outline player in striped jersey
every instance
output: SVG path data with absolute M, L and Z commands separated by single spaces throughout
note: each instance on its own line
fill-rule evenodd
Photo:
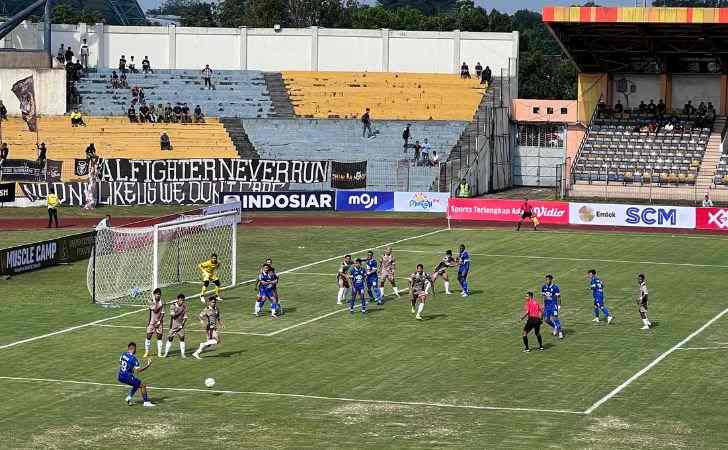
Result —
M 644 273 L 638 275 L 639 291 L 639 295 L 637 301 L 640 316 L 643 323 L 642 330 L 650 329 L 652 324 L 647 316 L 648 308 L 648 294 L 649 294 Z
M 337 298 L 337 304 L 342 304 L 345 298 L 347 289 L 351 288 L 351 284 L 349 278 L 349 272 L 353 264 L 352 260 L 351 255 L 345 255 L 343 260 L 341 263 L 337 273 L 337 283 L 339 288 Z
M 172 305 L 170 309 L 170 328 L 167 342 L 165 348 L 164 357 L 167 357 L 169 351 L 172 345 L 173 340 L 175 336 L 179 339 L 180 356 L 185 359 L 185 347 L 186 349 L 184 327 L 188 319 L 187 310 L 187 305 L 185 302 L 185 296 L 181 293 L 177 295 L 176 301 Z
M 457 262 L 453 256 L 451 250 L 446 250 L 445 255 L 434 269 L 432 276 L 433 294 L 434 292 L 434 284 L 439 276 L 443 278 L 445 292 L 447 296 L 452 294 L 449 287 L 449 280 L 447 270 L 449 268 L 457 266 Z
M 153 292 L 148 304 L 149 314 L 148 322 L 146 332 L 144 359 L 148 357 L 151 349 L 151 340 L 152 336 L 156 335 L 158 352 L 157 353 L 158 357 L 163 357 L 163 329 L 164 307 L 164 303 L 161 298 L 161 288 L 156 288 Z

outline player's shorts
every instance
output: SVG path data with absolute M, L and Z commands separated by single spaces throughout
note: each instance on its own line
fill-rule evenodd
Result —
M 208 329 L 207 328 L 206 333 L 208 340 L 215 340 L 219 343 L 221 342 L 218 331 L 217 329 Z
M 467 276 L 469 272 L 469 268 L 464 268 L 466 269 L 459 269 L 458 272 L 458 277 L 461 278 L 467 278 Z
M 427 297 L 427 292 L 423 290 L 413 290 L 412 293 L 412 297 L 417 300 L 425 300 Z
M 558 317 L 558 309 L 556 305 L 549 305 L 544 307 L 544 317 Z
M 383 269 L 381 272 L 382 281 L 388 280 L 393 281 L 394 281 L 395 277 L 394 271 L 386 270 Z
M 133 375 L 127 374 L 119 374 L 117 380 L 118 378 L 118 381 L 124 384 L 131 386 L 135 388 L 138 388 L 143 384 L 140 379 L 139 379 Z
M 524 327 L 524 332 L 528 333 L 529 332 L 533 330 L 537 333 L 541 332 L 540 331 L 541 321 L 539 318 L 531 317 L 529 317 Z
M 352 293 L 356 294 L 360 294 L 363 295 L 365 291 L 365 287 L 362 283 L 362 285 L 355 284 L 351 289 L 352 289 Z
M 521 219 L 532 218 L 533 216 L 532 212 L 530 211 L 525 211 L 521 213 Z
M 159 335 L 163 334 L 163 325 L 160 320 L 160 322 L 158 325 L 152 324 L 154 323 L 149 323 L 146 330 L 147 334 L 155 334 Z
M 203 282 L 209 282 L 211 281 L 215 282 L 219 281 L 219 278 L 217 274 L 212 274 L 203 272 Z
M 378 277 L 372 277 L 367 280 L 367 286 L 370 287 L 377 287 L 379 283 L 379 281 Z
M 183 340 L 185 336 L 185 332 L 183 327 L 176 327 L 170 329 L 168 337 L 170 338 L 175 337 L 177 337 Z
M 594 306 L 598 308 L 600 308 L 604 306 L 604 300 L 603 298 L 598 300 L 596 299 L 594 299 Z
M 261 301 L 267 298 L 270 299 L 274 299 L 275 297 L 273 289 L 260 289 L 259 292 L 258 296 L 258 300 Z
M 639 311 L 642 313 L 646 313 L 648 310 L 648 297 L 646 296 L 640 300 L 639 309 Z

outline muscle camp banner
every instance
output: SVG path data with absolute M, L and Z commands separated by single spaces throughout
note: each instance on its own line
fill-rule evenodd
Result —
M 199 181 L 192 182 L 137 183 L 133 182 L 98 182 L 96 196 L 98 205 L 134 206 L 139 205 L 171 205 L 194 204 L 213 204 L 221 202 L 220 193 L 225 191 L 248 192 L 271 192 L 288 190 L 289 185 L 285 183 L 239 182 L 217 182 Z M 87 182 L 71 182 L 67 183 L 40 184 L 36 183 L 19 183 L 21 189 L 26 197 L 32 201 L 42 200 L 46 198 L 50 185 L 54 188 L 63 206 L 83 206 L 86 202 L 85 191 Z
M 63 263 L 67 263 L 90 258 L 93 248 L 95 231 L 61 237 L 56 239 L 21 245 L 0 250 L 0 275 L 12 275 L 52 266 Z
M 12 159 L 8 159 L 2 165 L 0 172 L 0 178 L 4 181 L 42 181 L 53 182 L 60 181 L 63 162 L 61 161 L 47 160 L 45 167 L 41 164 L 34 160 Z
M 159 183 L 166 182 L 247 182 L 282 183 L 322 183 L 328 181 L 331 161 L 298 161 L 251 159 L 214 158 L 197 159 L 136 160 L 128 159 L 105 159 L 101 161 L 100 181 L 115 182 Z

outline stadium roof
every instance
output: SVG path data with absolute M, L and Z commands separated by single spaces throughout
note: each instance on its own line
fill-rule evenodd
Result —
M 544 7 L 543 20 L 567 53 L 582 72 L 678 72 L 689 72 L 699 66 L 701 71 L 725 73 L 728 66 L 728 8 L 686 8 L 590 7 Z
M 105 24 L 112 25 L 145 25 L 146 21 L 144 13 L 137 0 L 65 0 L 63 3 L 67 4 L 75 9 L 81 10 L 84 8 L 97 11 L 103 16 Z M 0 14 L 6 17 L 10 17 L 32 4 L 34 0 L 0 0 Z M 43 17 L 43 6 L 34 12 L 35 16 Z M 56 0 L 55 4 L 62 3 Z

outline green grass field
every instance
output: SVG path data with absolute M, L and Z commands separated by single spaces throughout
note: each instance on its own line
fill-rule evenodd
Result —
M 254 293 L 250 282 L 225 292 L 221 308 L 225 324 L 222 344 L 198 360 L 178 358 L 176 342 L 171 358 L 159 359 L 141 377 L 148 385 L 156 408 L 129 407 L 123 401 L 127 390 L 116 384 L 117 359 L 130 339 L 143 346 L 147 313 L 133 308 L 106 309 L 91 304 L 85 283 L 86 262 L 61 266 L 0 281 L 0 433 L 0 448 L 250 448 L 588 448 L 592 449 L 727 448 L 728 436 L 724 418 L 728 341 L 726 308 L 728 240 L 719 237 L 546 231 L 515 233 L 509 230 L 441 230 L 417 228 L 297 228 L 263 229 L 251 227 L 238 234 L 238 279 L 251 280 L 262 260 L 270 255 L 281 275 L 280 293 L 287 312 L 280 320 L 252 317 Z M 335 274 L 341 254 L 356 254 L 390 243 L 398 259 L 398 277 L 404 277 L 421 261 L 430 271 L 444 250 L 465 243 L 472 254 L 471 297 L 445 296 L 438 281 L 437 295 L 428 302 L 422 323 L 414 320 L 406 297 L 388 297 L 384 306 L 371 306 L 366 317 L 336 305 Z M 524 290 L 539 288 L 545 273 L 554 273 L 563 293 L 562 319 L 568 336 L 561 342 L 544 331 L 546 352 L 521 353 L 519 316 Z M 593 267 L 606 283 L 607 304 L 617 320 L 611 325 L 591 323 L 592 304 L 584 273 Z M 636 273 L 647 274 L 654 329 L 643 332 L 635 304 Z M 44 231 L 0 233 L 0 247 L 54 235 Z M 188 322 L 188 354 L 203 339 L 198 322 Z M 218 380 L 213 390 L 202 385 L 206 376 Z M 196 316 L 202 305 L 191 298 L 191 312 Z M 180 288 L 189 295 L 198 291 L 196 285 Z M 164 297 L 169 300 L 179 291 L 167 289 Z

